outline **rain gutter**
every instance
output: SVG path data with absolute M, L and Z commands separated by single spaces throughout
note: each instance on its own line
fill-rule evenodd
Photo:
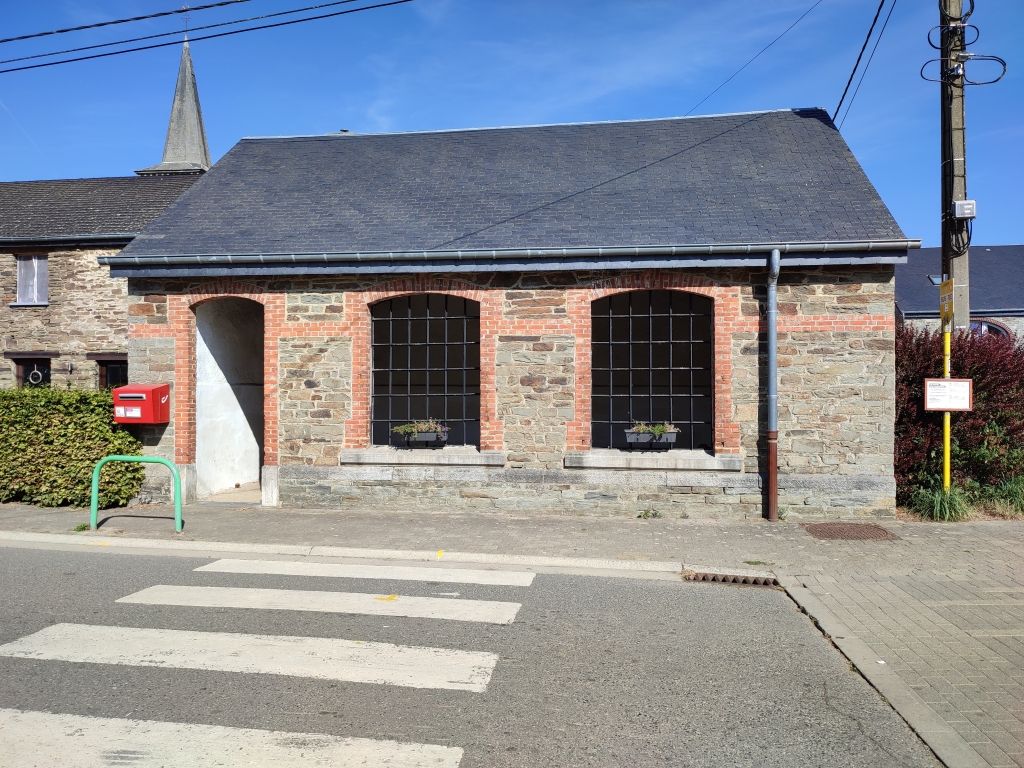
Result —
M 662 260 L 684 257 L 726 257 L 722 265 L 749 266 L 735 262 L 744 255 L 768 254 L 775 250 L 790 257 L 785 262 L 799 265 L 830 262 L 828 255 L 876 253 L 885 260 L 878 263 L 902 263 L 907 249 L 920 248 L 921 240 L 891 239 L 893 240 L 773 243 L 638 246 L 634 247 L 599 247 L 446 250 L 290 253 L 152 254 L 100 256 L 99 263 L 113 267 L 233 266 L 267 266 L 337 264 L 358 265 L 381 264 L 411 265 L 444 262 L 452 265 L 470 261 L 475 267 L 487 264 L 519 261 L 564 263 L 589 260 L 606 261 Z M 863 256 L 842 263 L 863 263 Z M 764 265 L 761 257 L 756 263 Z

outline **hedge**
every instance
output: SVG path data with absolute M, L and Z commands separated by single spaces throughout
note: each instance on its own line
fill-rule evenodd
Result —
M 990 488 L 1005 487 L 1024 475 L 1024 345 L 1006 337 L 960 332 L 952 337 L 951 376 L 973 379 L 974 407 L 972 412 L 954 413 L 951 420 L 951 461 L 954 480 L 975 496 L 983 497 Z M 904 325 L 896 329 L 896 396 L 895 463 L 898 503 L 907 504 L 916 491 L 931 489 L 941 482 L 942 462 L 942 413 L 924 411 L 923 395 L 925 378 L 942 377 L 942 334 Z
M 110 454 L 141 455 L 142 444 L 113 421 L 112 397 L 109 391 L 90 391 L 41 387 L 0 391 L 0 501 L 19 501 L 45 506 L 88 506 L 90 502 L 92 470 L 99 459 Z M 102 507 L 124 505 L 139 492 L 144 476 L 142 465 L 115 462 L 107 464 L 101 472 L 99 502 Z

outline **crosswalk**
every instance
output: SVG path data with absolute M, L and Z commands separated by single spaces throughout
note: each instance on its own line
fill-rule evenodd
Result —
M 0 656 L 33 660 L 286 676 L 315 680 L 484 693 L 499 660 L 495 653 L 360 640 L 355 638 L 247 634 L 148 627 L 57 623 L 0 646 Z M 160 768 L 204 766 L 388 766 L 392 768 L 456 768 L 462 760 L 462 749 L 456 746 L 409 743 L 335 735 L 282 732 L 191 723 L 162 722 L 0 709 L 0 764 L 6 768 L 97 768 L 116 764 Z M 298 611 L 396 618 L 423 618 L 502 625 L 513 623 L 521 603 L 457 598 L 458 592 L 442 597 L 340 591 L 156 584 L 115 600 L 127 606 L 159 606 L 257 611 Z M 533 572 L 343 564 L 298 561 L 223 559 L 194 569 L 205 574 L 229 574 L 236 584 L 239 576 L 291 576 L 307 578 L 406 581 L 528 588 L 533 582 Z

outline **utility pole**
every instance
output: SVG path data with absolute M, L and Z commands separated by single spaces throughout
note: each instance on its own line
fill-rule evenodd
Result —
M 956 206 L 956 201 L 967 201 L 964 91 L 965 83 L 965 21 L 963 14 L 963 0 L 940 0 L 941 82 L 941 131 L 942 153 L 941 215 L 942 227 L 942 270 L 945 277 L 954 281 L 954 311 L 953 326 L 958 329 L 970 329 L 970 315 L 969 245 L 974 206 Z

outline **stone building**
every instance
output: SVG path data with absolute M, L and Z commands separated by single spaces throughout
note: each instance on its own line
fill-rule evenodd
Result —
M 0 349 L 4 354 L 0 370 L 0 388 L 39 384 L 70 385 L 87 388 L 114 386 L 127 382 L 128 281 L 110 277 L 109 270 L 99 265 L 97 258 L 115 254 L 211 166 L 187 43 L 181 61 L 162 164 L 138 171 L 137 176 L 0 183 Z
M 184 471 L 187 500 L 260 481 L 264 504 L 339 508 L 529 510 L 680 516 L 760 516 L 766 463 L 765 297 L 769 254 L 780 249 L 779 307 L 780 505 L 789 514 L 889 514 L 893 512 L 894 324 L 893 270 L 919 242 L 906 239 L 823 109 L 658 120 L 370 135 L 341 134 L 242 140 L 118 255 L 101 258 L 116 279 L 128 279 L 130 299 L 129 359 L 132 381 L 172 383 L 173 421 L 143 434 L 149 451 L 172 458 Z M 672 423 L 678 431 L 669 450 L 633 451 L 626 435 L 635 421 Z M 393 428 L 432 416 L 449 428 L 447 443 L 405 443 Z
M 971 324 L 976 331 L 1011 336 L 1024 340 L 1024 245 L 1005 246 L 973 246 L 970 250 L 970 276 Z M 942 277 L 941 248 L 923 248 L 910 254 L 907 262 L 896 266 L 896 303 L 899 318 L 914 325 L 936 331 L 941 330 L 939 316 L 939 283 Z

